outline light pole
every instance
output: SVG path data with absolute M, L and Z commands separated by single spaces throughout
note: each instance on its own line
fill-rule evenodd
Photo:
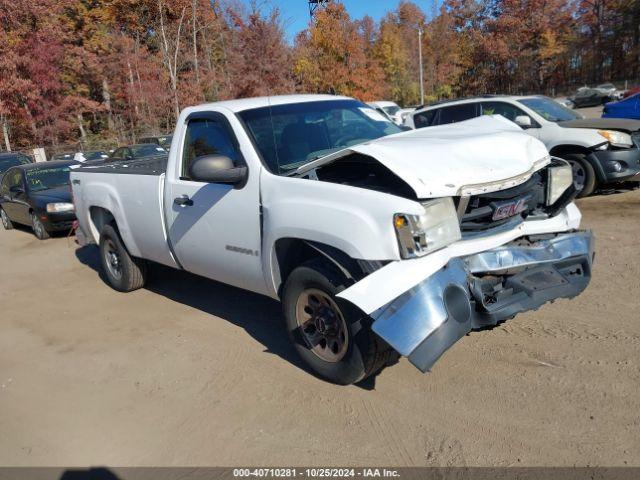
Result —
M 423 66 L 422 45 L 422 41 L 423 29 L 421 25 L 418 29 L 419 46 L 419 71 L 420 87 L 421 101 L 421 105 L 424 105 L 424 93 L 423 70 Z

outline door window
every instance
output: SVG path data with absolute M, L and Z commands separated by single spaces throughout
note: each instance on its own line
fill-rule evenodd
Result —
M 23 185 L 22 174 L 20 170 L 13 170 L 6 175 L 8 178 L 8 186 L 10 190 L 13 187 L 18 187 L 22 189 L 24 188 Z
M 438 122 L 439 125 L 459 122 L 477 117 L 477 107 L 475 103 L 468 103 L 447 107 L 443 107 L 440 111 Z
M 238 161 L 240 157 L 239 152 L 228 128 L 221 120 L 208 118 L 202 119 L 194 119 L 188 122 L 183 152 L 181 179 L 189 180 L 189 168 L 194 159 L 202 156 L 211 155 L 220 155 L 228 157 L 237 165 Z
M 500 115 L 509 120 L 514 121 L 517 116 L 528 116 L 525 112 L 516 106 L 505 102 L 482 102 L 482 115 Z

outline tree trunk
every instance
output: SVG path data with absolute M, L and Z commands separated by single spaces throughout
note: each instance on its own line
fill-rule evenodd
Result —
M 108 115 L 108 128 L 112 131 L 114 127 L 113 122 L 113 118 L 111 102 L 111 96 L 107 79 L 103 77 L 102 86 L 102 93 L 105 105 L 107 109 Z
M 6 116 L 3 115 L 1 119 L 4 139 L 6 149 L 9 153 L 11 151 L 11 147 L 9 137 L 8 127 L 7 120 Z

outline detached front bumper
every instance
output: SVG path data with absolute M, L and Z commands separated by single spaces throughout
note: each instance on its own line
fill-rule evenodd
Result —
M 590 231 L 565 234 L 530 237 L 528 241 L 518 240 L 505 245 L 476 254 L 452 259 L 442 268 L 394 300 L 370 314 L 374 321 L 372 329 L 402 355 L 423 372 L 427 371 L 447 349 L 472 330 L 494 325 L 521 312 L 537 309 L 543 304 L 558 298 L 569 298 L 579 295 L 587 286 L 591 277 L 594 241 Z

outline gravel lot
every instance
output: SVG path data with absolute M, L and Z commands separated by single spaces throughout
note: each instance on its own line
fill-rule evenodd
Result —
M 562 300 L 508 322 L 493 330 L 470 334 L 448 351 L 429 374 L 423 375 L 404 360 L 362 386 L 339 387 L 322 382 L 302 369 L 286 339 L 281 325 L 279 305 L 268 299 L 193 276 L 157 267 L 148 289 L 122 295 L 108 288 L 99 277 L 95 247 L 79 249 L 66 237 L 40 242 L 28 231 L 0 231 L 0 299 L 2 306 L 0 332 L 0 465 L 199 465 L 549 465 L 640 465 L 640 323 L 637 316 L 640 309 L 640 192 L 581 200 L 585 226 L 594 229 L 598 237 L 595 277 L 587 292 L 573 301 Z

